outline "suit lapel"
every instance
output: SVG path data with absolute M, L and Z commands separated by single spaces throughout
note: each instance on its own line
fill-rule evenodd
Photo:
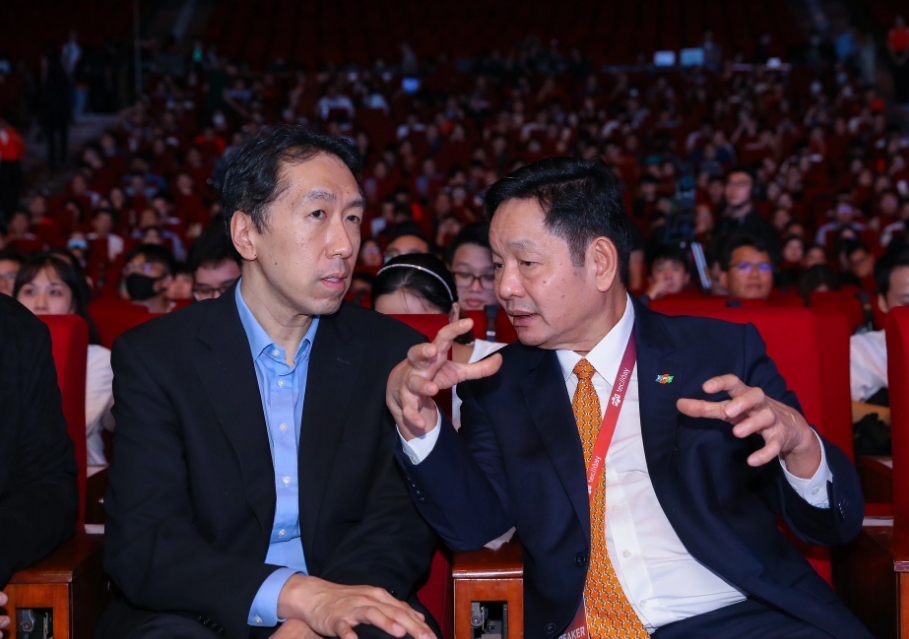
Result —
M 538 431 L 550 458 L 588 539 L 590 539 L 589 500 L 586 482 L 584 457 L 577 426 L 561 369 L 555 351 L 535 350 L 531 352 L 532 364 L 521 385 L 525 396 L 530 416 Z
M 676 403 L 680 396 L 681 383 L 656 383 L 656 375 L 674 375 L 681 371 L 681 363 L 673 359 L 674 345 L 671 338 L 662 323 L 661 317 L 633 299 L 635 314 L 635 341 L 637 352 L 637 362 L 641 429 L 647 467 L 657 495 L 665 494 L 662 490 L 675 445 L 678 417 Z
M 198 335 L 199 340 L 204 344 L 198 356 L 194 359 L 197 371 L 220 423 L 238 459 L 248 501 L 265 534 L 270 535 L 273 526 L 276 500 L 273 465 L 261 396 L 248 340 L 240 319 L 235 300 L 234 286 L 212 303 Z
M 312 550 L 321 504 L 328 487 L 328 478 L 340 444 L 351 405 L 356 402 L 357 380 L 362 359 L 362 347 L 343 320 L 343 306 L 341 311 L 333 315 L 322 316 L 315 336 L 307 374 L 298 456 L 298 472 L 300 491 L 300 526 L 304 547 L 307 551 Z

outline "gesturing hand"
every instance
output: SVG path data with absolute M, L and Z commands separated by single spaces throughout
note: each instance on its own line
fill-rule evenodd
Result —
M 432 398 L 441 390 L 446 389 L 466 380 L 487 377 L 497 372 L 503 360 L 499 353 L 474 364 L 457 363 L 448 359 L 447 355 L 455 338 L 468 332 L 473 326 L 472 319 L 464 319 L 443 327 L 431 343 L 414 345 L 409 351 L 407 358 L 392 370 L 387 384 L 386 401 L 403 437 L 408 440 L 421 436 L 436 426 L 436 405 Z
M 8 628 L 10 624 L 10 618 L 4 615 L 0 615 L 0 630 Z M 0 591 L 0 607 L 5 606 L 8 602 L 8 598 L 6 594 Z
M 289 619 L 282 624 L 278 631 L 270 635 L 271 639 L 321 639 L 319 635 L 312 630 L 306 623 L 298 619 Z
M 820 444 L 802 415 L 791 407 L 766 396 L 760 388 L 747 386 L 735 375 L 730 374 L 707 379 L 702 388 L 707 393 L 728 392 L 732 399 L 715 402 L 691 399 L 678 399 L 677 406 L 679 412 L 692 417 L 704 417 L 724 420 L 734 425 L 733 434 L 741 439 L 759 432 L 765 442 L 765 446 L 748 457 L 748 464 L 755 467 L 768 463 L 779 455 L 785 460 L 787 470 L 795 476 L 807 479 L 812 477 L 820 465 L 821 459 Z
M 279 618 L 289 619 L 284 625 L 291 624 L 283 635 L 284 627 L 274 635 L 282 639 L 312 639 L 308 631 L 324 637 L 337 637 L 341 639 L 359 639 L 353 628 L 361 624 L 370 624 L 395 637 L 403 637 L 408 634 L 415 639 L 436 639 L 435 634 L 425 622 L 425 617 L 411 608 L 407 603 L 399 601 L 382 588 L 367 586 L 348 586 L 336 584 L 312 576 L 294 575 L 285 584 L 279 596 L 277 613 Z M 294 619 L 303 623 L 291 623 Z

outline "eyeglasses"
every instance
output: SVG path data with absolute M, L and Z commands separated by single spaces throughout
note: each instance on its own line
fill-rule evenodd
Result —
M 745 273 L 750 274 L 755 269 L 766 274 L 772 272 L 773 268 L 772 264 L 765 262 L 757 263 L 743 262 L 745 261 L 734 264 L 735 268 Z
M 206 299 L 216 299 L 226 292 L 229 288 L 235 284 L 237 279 L 218 287 L 213 287 L 205 285 L 197 285 L 193 287 L 193 295 L 196 300 L 199 301 Z
M 458 288 L 468 289 L 472 286 L 474 282 L 479 281 L 482 288 L 488 290 L 492 290 L 495 285 L 495 274 L 484 274 L 478 276 L 468 272 L 456 271 L 453 274 L 455 282 Z
M 12 281 L 16 279 L 18 271 L 13 271 L 9 272 L 0 274 L 0 281 Z

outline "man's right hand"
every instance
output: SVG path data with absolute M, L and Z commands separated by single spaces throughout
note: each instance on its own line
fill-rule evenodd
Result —
M 448 359 L 448 353 L 455 338 L 468 332 L 473 326 L 472 319 L 464 319 L 452 323 L 442 328 L 432 343 L 417 344 L 408 351 L 408 357 L 391 371 L 387 386 L 386 401 L 403 438 L 409 440 L 422 436 L 433 429 L 437 422 L 436 405 L 432 398 L 441 390 L 449 388 L 463 381 L 490 376 L 497 372 L 502 362 L 502 356 L 497 353 L 483 360 L 470 364 L 458 363 Z
M 4 615 L 0 615 L 0 630 L 9 628 L 10 624 L 10 618 Z M 5 606 L 8 602 L 8 596 L 0 590 L 0 607 Z
M 403 637 L 408 634 L 415 639 L 436 639 L 435 634 L 425 622 L 425 616 L 411 608 L 407 603 L 399 601 L 382 588 L 366 586 L 348 586 L 336 584 L 311 576 L 294 575 L 285 584 L 279 596 L 277 613 L 279 618 L 291 620 L 298 619 L 305 623 L 299 627 L 305 634 L 305 627 L 324 637 L 337 637 L 341 639 L 359 639 L 353 628 L 359 624 L 369 624 L 375 626 L 395 637 Z

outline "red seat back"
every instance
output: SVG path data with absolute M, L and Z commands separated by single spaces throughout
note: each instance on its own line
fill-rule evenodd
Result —
M 87 464 L 85 411 L 87 355 L 88 347 L 88 328 L 86 323 L 81 317 L 73 315 L 43 315 L 39 318 L 50 328 L 52 343 L 52 352 L 57 373 L 58 384 L 61 390 L 63 411 L 67 424 L 67 431 L 73 441 L 78 468 L 77 480 L 79 493 L 78 525 L 84 521 L 86 486 L 86 468 Z
M 862 303 L 856 296 L 858 288 L 850 287 L 848 290 L 812 292 L 809 299 L 809 307 L 816 308 L 834 309 L 846 315 L 850 334 L 864 321 L 864 314 Z
M 503 308 L 499 308 L 497 314 L 495 324 L 496 342 L 503 343 L 511 343 L 518 340 L 517 332 L 507 314 Z M 488 325 L 485 309 L 475 311 L 465 311 L 464 314 L 468 317 L 474 320 L 474 334 L 477 339 L 486 339 L 486 333 Z
M 94 303 L 90 305 L 89 311 L 98 329 L 102 345 L 110 349 L 117 337 L 132 328 L 159 315 L 155 313 L 150 313 L 143 307 L 127 303 L 123 303 L 119 301 L 109 304 L 100 304 Z
M 712 312 L 725 310 L 728 302 L 739 304 L 741 308 L 764 308 L 768 304 L 763 300 L 731 300 L 730 298 L 705 296 L 698 297 L 680 296 L 674 296 L 650 301 L 649 307 L 655 311 L 671 315 L 678 315 L 682 314 L 712 316 Z
M 899 519 L 909 518 L 909 307 L 896 307 L 887 314 L 886 336 L 888 365 L 888 381 L 890 402 L 893 464 L 893 508 L 894 516 Z

